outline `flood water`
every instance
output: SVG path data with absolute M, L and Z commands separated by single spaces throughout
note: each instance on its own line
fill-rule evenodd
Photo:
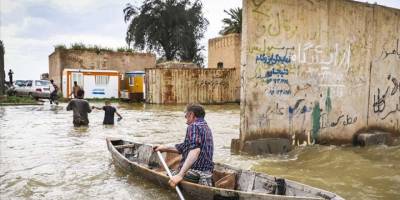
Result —
M 160 144 L 173 144 L 183 141 L 186 126 L 183 111 L 185 106 L 167 106 L 136 104 L 116 104 L 124 119 L 112 126 L 102 126 L 104 111 L 94 111 L 89 115 L 90 124 L 89 128 L 74 128 L 72 124 L 72 113 L 65 111 L 66 104 L 54 106 L 47 104 L 40 106 L 26 106 L 0 107 L 0 199 L 146 199 L 150 200 L 161 199 L 178 199 L 174 191 L 160 188 L 136 175 L 129 175 L 114 166 L 105 143 L 105 137 L 116 137 L 145 143 Z M 261 156 L 257 157 L 230 155 L 230 140 L 239 136 L 239 104 L 206 106 L 206 118 L 214 134 L 215 152 L 215 161 L 221 162 L 245 169 L 251 169 L 291 179 L 334 192 L 347 199 L 400 199 L 400 148 L 382 146 L 367 148 L 316 146 L 300 147 L 284 156 Z M 101 106 L 101 102 L 90 105 Z

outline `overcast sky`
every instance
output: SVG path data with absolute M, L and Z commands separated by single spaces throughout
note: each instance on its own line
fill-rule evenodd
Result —
M 115 48 L 125 46 L 125 35 L 127 24 L 124 23 L 122 10 L 127 3 L 138 4 L 142 0 L 0 0 L 0 38 L 4 43 L 6 52 L 5 57 L 5 69 L 7 73 L 10 68 L 14 71 L 14 79 L 39 79 L 41 73 L 48 72 L 48 56 L 53 52 L 55 44 L 64 44 L 68 45 L 77 42 L 82 42 L 86 44 L 94 44 L 102 46 Z M 242 0 L 203 0 L 205 16 L 210 22 L 202 44 L 206 46 L 208 39 L 218 36 L 218 33 L 222 26 L 221 20 L 226 16 L 223 10 L 227 10 L 231 8 L 241 7 Z M 400 0 L 376 0 L 377 3 L 385 6 L 400 8 Z M 208 52 L 204 52 L 205 57 Z M 367 1 L 371 3 L 376 1 Z

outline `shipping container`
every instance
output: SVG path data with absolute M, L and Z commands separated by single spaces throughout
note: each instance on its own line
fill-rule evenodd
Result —
M 85 98 L 119 98 L 119 78 L 120 74 L 118 71 L 110 70 L 95 70 L 73 69 L 64 69 L 62 79 L 62 90 L 64 98 L 69 98 L 75 81 L 77 81 L 78 86 L 80 86 L 85 92 Z

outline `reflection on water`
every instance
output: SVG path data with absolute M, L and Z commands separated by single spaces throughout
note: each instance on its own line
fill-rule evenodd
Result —
M 119 137 L 140 142 L 156 144 L 171 144 L 181 142 L 185 133 L 184 105 L 174 106 L 131 104 L 119 104 L 118 109 L 124 118 L 113 126 L 102 126 L 104 111 L 93 111 L 89 116 L 90 126 L 77 128 L 72 125 L 72 113 L 65 111 L 65 103 L 58 106 L 46 104 L 41 106 L 0 107 L 0 199 L 150 199 L 177 199 L 175 191 L 160 188 L 136 175 L 127 174 L 114 166 L 105 143 L 105 137 Z M 206 119 L 214 133 L 215 151 L 215 160 L 245 169 L 252 169 L 292 179 L 335 192 L 348 199 L 400 199 L 400 148 L 396 147 L 351 148 L 318 146 L 298 148 L 285 156 L 260 156 L 254 157 L 230 155 L 230 140 L 239 136 L 239 105 L 226 105 L 206 106 Z M 96 107 L 102 103 L 95 103 Z

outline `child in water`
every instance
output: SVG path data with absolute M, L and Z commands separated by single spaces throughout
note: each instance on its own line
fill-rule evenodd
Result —
M 119 121 L 123 118 L 122 117 L 117 111 L 116 108 L 110 105 L 111 103 L 110 101 L 106 100 L 105 102 L 105 106 L 104 106 L 101 108 L 93 106 L 92 105 L 92 109 L 102 110 L 106 111 L 105 112 L 103 123 L 105 125 L 114 125 L 114 113 L 117 114 L 119 118 L 116 120 Z

